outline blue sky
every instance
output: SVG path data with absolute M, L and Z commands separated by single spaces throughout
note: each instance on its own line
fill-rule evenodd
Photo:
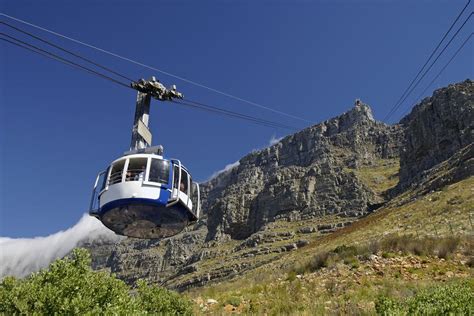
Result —
M 198 1 L 94 1 L 4 1 L 0 2 L 0 11 L 228 93 L 316 122 L 338 115 L 351 107 L 356 97 L 372 106 L 376 118 L 382 119 L 399 97 L 467 1 Z M 133 91 L 1 42 L 0 47 L 0 236 L 25 237 L 50 234 L 73 225 L 87 209 L 92 185 L 97 173 L 128 148 L 136 95 Z M 252 150 L 266 146 L 271 139 L 287 135 L 289 131 L 266 127 L 156 101 L 152 103 L 151 124 L 155 144 L 164 144 L 166 156 L 180 158 L 198 181 L 205 180 L 214 172 L 235 161 Z M 303 128 L 307 123 L 282 116 L 222 96 L 16 23 L 15 24 L 135 78 L 156 76 L 167 85 L 175 83 L 187 98 Z M 428 91 L 473 76 L 473 46 L 471 41 Z M 395 123 L 472 30 L 471 20 L 427 78 L 390 121 Z M 3 31 L 24 38 L 2 27 Z

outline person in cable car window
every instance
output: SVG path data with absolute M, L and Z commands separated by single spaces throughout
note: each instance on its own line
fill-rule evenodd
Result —
M 185 191 L 185 187 L 184 182 L 181 182 L 180 185 L 180 190 L 181 192 L 186 193 Z
M 139 170 L 137 174 L 136 175 L 134 180 L 137 181 L 143 181 L 145 177 L 146 166 L 144 165 L 142 165 Z

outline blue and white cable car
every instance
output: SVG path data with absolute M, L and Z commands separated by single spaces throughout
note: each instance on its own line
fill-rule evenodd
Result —
M 104 225 L 118 234 L 138 238 L 164 238 L 172 236 L 180 232 L 190 223 L 198 220 L 200 213 L 200 194 L 199 185 L 193 181 L 189 172 L 178 159 L 167 159 L 163 157 L 163 146 L 150 147 L 151 137 L 148 127 L 150 96 L 156 96 L 151 93 L 139 89 L 132 139 L 131 150 L 112 162 L 108 168 L 97 176 L 93 190 L 89 214 L 101 220 Z M 160 100 L 173 97 L 182 96 L 173 88 L 167 91 L 164 87 L 160 90 L 154 90 L 153 93 L 160 96 Z M 152 78 L 150 86 L 159 86 L 158 82 Z

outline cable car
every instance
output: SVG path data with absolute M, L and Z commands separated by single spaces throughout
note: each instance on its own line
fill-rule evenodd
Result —
M 99 173 L 94 186 L 90 214 L 101 220 L 108 228 L 121 235 L 140 238 L 164 238 L 172 236 L 180 232 L 191 222 L 198 221 L 200 210 L 200 194 L 199 185 L 193 181 L 188 171 L 178 159 L 163 159 L 161 146 L 140 151 L 128 153 L 112 162 L 106 171 Z
M 176 159 L 167 159 L 163 157 L 163 146 L 157 146 L 151 147 L 151 133 L 148 129 L 150 95 L 162 101 L 179 94 L 174 86 L 169 90 L 158 84 L 153 77 L 149 85 L 153 88 L 159 87 L 159 90 L 149 91 L 139 89 L 130 151 L 126 152 L 123 156 L 113 161 L 105 171 L 99 173 L 94 184 L 89 210 L 89 214 L 101 220 L 104 225 L 116 233 L 122 235 L 139 238 L 164 238 L 172 236 L 180 232 L 189 224 L 198 220 L 200 213 L 200 192 L 198 183 L 192 181 L 189 171 Z M 146 83 L 142 78 L 141 84 Z

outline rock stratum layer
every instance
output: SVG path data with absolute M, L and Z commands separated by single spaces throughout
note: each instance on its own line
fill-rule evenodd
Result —
M 285 218 L 293 220 L 303 220 L 327 214 L 343 214 L 348 217 L 358 217 L 366 214 L 374 202 L 374 194 L 348 169 L 371 164 L 374 160 L 398 157 L 402 131 L 398 125 L 391 126 L 375 121 L 368 105 L 360 104 L 342 115 L 306 129 L 293 135 L 288 136 L 272 146 L 248 155 L 240 160 L 238 166 L 203 185 L 204 199 L 203 208 L 208 215 L 208 240 L 219 238 L 245 239 L 276 218 Z
M 473 147 L 474 107 L 473 81 L 467 80 L 435 91 L 432 97 L 424 99 L 400 124 L 388 125 L 375 120 L 369 106 L 359 103 L 346 113 L 286 137 L 270 147 L 250 153 L 231 169 L 221 173 L 202 185 L 204 218 L 186 231 L 166 240 L 145 240 L 127 239 L 115 244 L 99 243 L 83 245 L 92 250 L 94 268 L 110 270 L 130 284 L 140 278 L 180 290 L 230 278 L 281 257 L 286 253 L 307 245 L 306 236 L 330 233 L 348 225 L 376 209 L 390 198 L 412 187 L 419 187 L 420 194 L 473 175 Z M 394 188 L 382 186 L 386 182 L 393 183 Z M 400 166 L 398 183 L 398 160 Z
M 470 79 L 458 84 L 452 84 L 445 88 L 439 89 L 434 92 L 432 97 L 425 98 L 422 102 L 415 106 L 411 113 L 400 121 L 405 127 L 405 135 L 403 149 L 400 153 L 400 181 L 399 186 L 402 190 L 423 177 L 423 173 L 439 163 L 452 157 L 456 152 L 474 142 L 474 83 Z

